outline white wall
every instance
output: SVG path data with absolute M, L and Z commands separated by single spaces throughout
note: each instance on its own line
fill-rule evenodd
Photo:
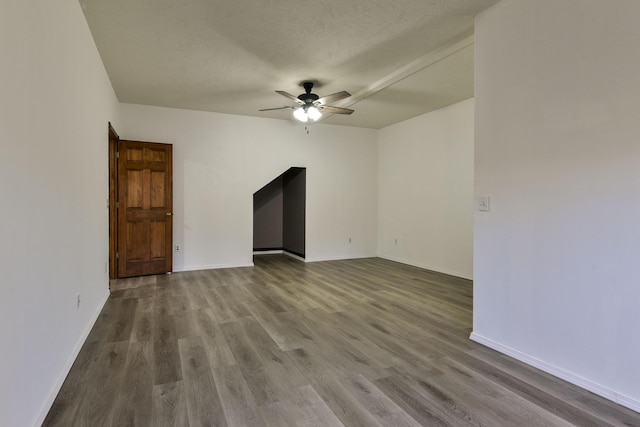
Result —
M 174 242 L 184 249 L 174 257 L 174 271 L 248 265 L 252 264 L 253 193 L 291 167 L 307 167 L 306 234 L 306 259 L 310 261 L 340 258 L 376 256 L 377 194 L 377 151 L 375 130 L 318 124 L 312 127 L 308 136 L 303 125 L 287 121 L 127 104 L 121 104 L 121 124 L 117 130 L 123 139 L 172 143 L 174 147 Z
M 472 338 L 517 357 L 632 408 L 640 411 L 640 260 L 640 144 L 637 139 L 640 132 L 640 54 L 640 3 L 635 0 L 505 0 L 479 16 L 476 21 L 476 100 L 475 194 L 491 196 L 491 212 L 475 212 L 474 277 L 474 331 Z
M 108 277 L 104 267 L 108 257 L 108 213 L 106 205 L 108 190 L 107 123 L 116 119 L 117 103 L 77 0 L 41 1 L 6 0 L 2 2 L 0 14 L 0 139 L 2 146 L 0 157 L 0 333 L 0 426 L 40 425 L 108 293 Z M 81 293 L 81 307 L 76 309 L 76 293 Z
M 379 135 L 379 220 L 378 237 L 379 253 L 382 257 L 425 268 L 471 279 L 473 274 L 473 180 L 474 104 L 472 99 L 381 129 Z

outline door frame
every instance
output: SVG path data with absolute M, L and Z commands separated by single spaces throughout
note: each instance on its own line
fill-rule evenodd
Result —
M 118 221 L 116 205 L 118 198 L 118 163 L 117 158 L 118 146 L 120 138 L 110 122 L 108 124 L 108 139 L 109 143 L 108 147 L 109 177 L 109 199 L 108 203 L 109 211 L 109 279 L 117 279 L 117 260 L 116 256 L 118 249 L 117 245 L 118 239 Z
M 118 265 L 119 239 L 119 221 L 120 221 L 118 209 L 119 193 L 119 152 L 121 139 L 109 121 L 108 123 L 108 152 L 109 174 L 109 198 L 108 202 L 109 218 L 109 279 L 116 279 L 120 278 Z M 172 272 L 173 258 L 172 230 L 168 244 L 170 257 L 168 259 L 168 272 Z M 169 164 L 169 185 L 173 188 L 173 165 Z M 140 141 L 130 141 L 133 142 L 147 144 L 160 144 Z M 161 144 L 164 145 L 173 145 L 171 144 Z

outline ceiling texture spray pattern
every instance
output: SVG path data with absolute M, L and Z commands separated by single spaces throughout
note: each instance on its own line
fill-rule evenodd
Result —
M 300 81 L 315 80 L 314 92 L 322 96 L 345 89 L 355 96 L 335 105 L 357 109 L 352 116 L 328 115 L 321 122 L 363 127 L 380 128 L 473 96 L 473 17 L 498 0 L 325 0 L 321 1 L 277 0 L 80 0 L 81 5 L 101 56 L 120 102 L 284 119 L 291 119 L 291 111 L 258 112 L 260 108 L 284 104 L 275 90 L 283 90 L 297 95 L 303 92 Z

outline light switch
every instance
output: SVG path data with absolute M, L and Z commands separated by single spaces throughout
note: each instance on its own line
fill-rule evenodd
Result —
M 489 196 L 482 196 L 478 197 L 478 210 L 481 211 L 489 211 L 490 209 L 490 201 Z

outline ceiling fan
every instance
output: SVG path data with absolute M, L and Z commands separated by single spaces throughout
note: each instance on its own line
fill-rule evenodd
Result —
M 326 104 L 338 101 L 352 95 L 346 91 L 338 92 L 321 98 L 317 95 L 311 92 L 314 82 L 306 81 L 301 84 L 305 88 L 305 93 L 301 94 L 297 97 L 287 92 L 276 90 L 276 93 L 296 102 L 297 106 L 286 106 L 273 108 L 261 109 L 258 111 L 266 111 L 290 109 L 294 109 L 293 116 L 301 122 L 316 121 L 321 117 L 323 112 L 348 115 L 352 114 L 354 110 L 346 108 L 331 106 Z

